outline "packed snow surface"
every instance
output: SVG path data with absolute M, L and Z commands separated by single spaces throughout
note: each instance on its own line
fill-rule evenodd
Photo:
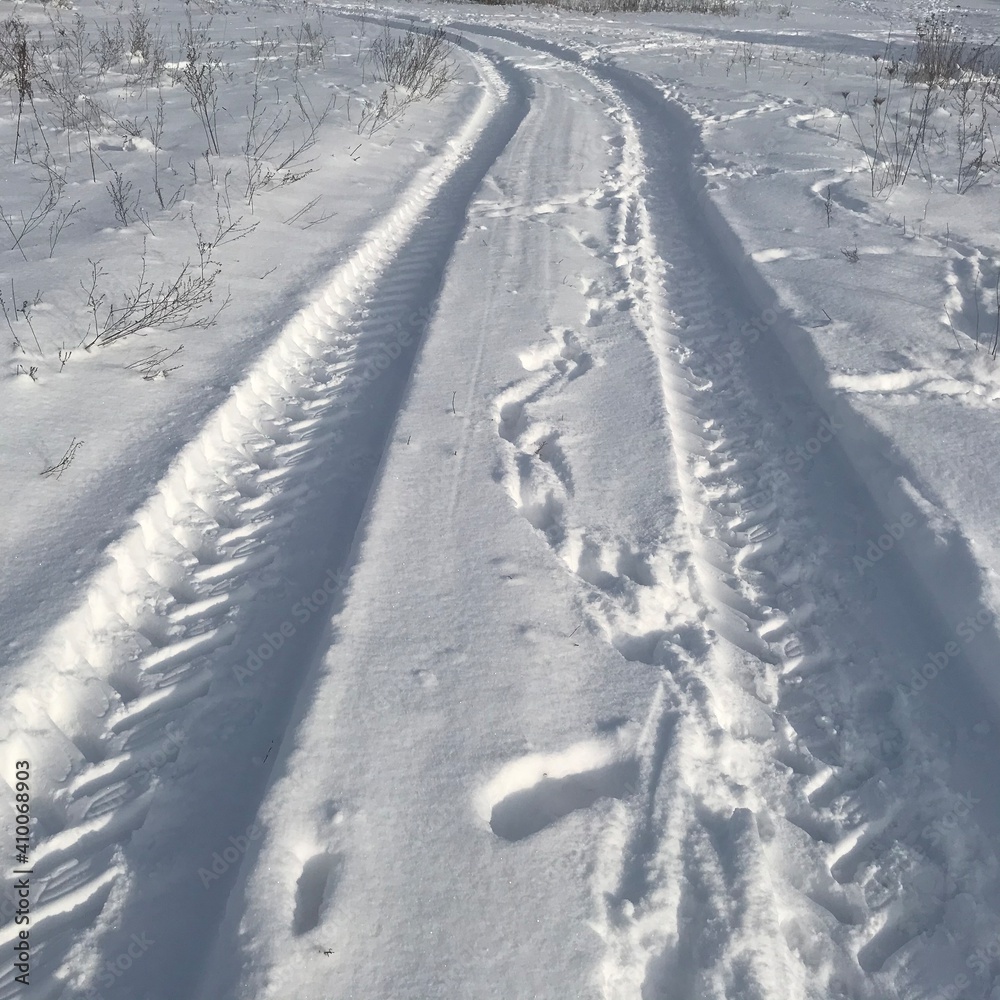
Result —
M 8 352 L 0 390 L 0 650 L 0 826 L 4 829 L 0 1000 L 568 1000 L 997 1000 L 1000 996 L 1000 587 L 996 505 L 1000 489 L 1000 56 L 988 46 L 1000 25 L 994 2 L 953 9 L 887 0 L 744 1 L 727 12 L 632 13 L 418 2 L 390 6 L 237 2 L 118 11 L 80 0 L 77 8 L 7 4 L 1 31 L 0 303 Z M 431 76 L 392 80 L 393 62 L 425 45 L 440 57 Z M 927 79 L 919 44 L 940 34 L 964 54 Z

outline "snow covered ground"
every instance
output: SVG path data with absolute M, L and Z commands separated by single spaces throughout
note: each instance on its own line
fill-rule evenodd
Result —
M 166 4 L 155 12 L 16 7 L 26 32 L 4 23 L 0 279 L 9 355 L 1 391 L 0 806 L 7 861 L 0 904 L 0 999 L 522 998 L 980 1000 L 1000 998 L 1000 869 L 998 547 L 993 530 L 998 438 L 1000 96 L 986 57 L 957 86 L 914 81 L 915 36 L 951 23 L 975 41 L 1000 32 L 995 3 L 953 10 L 877 0 L 741 6 L 735 15 L 586 13 L 538 7 Z M 435 25 L 448 32 L 446 86 L 387 87 L 392 39 L 430 45 Z M 50 68 L 35 75 L 4 55 L 20 43 Z

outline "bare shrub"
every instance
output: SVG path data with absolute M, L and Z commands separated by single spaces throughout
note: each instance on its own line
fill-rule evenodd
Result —
M 126 39 L 124 30 L 120 21 L 116 20 L 107 25 L 100 25 L 97 29 L 97 37 L 93 50 L 98 75 L 101 79 L 114 67 L 121 64 L 126 50 Z
M 133 183 L 125 179 L 120 172 L 112 168 L 112 180 L 106 184 L 106 190 L 111 200 L 116 220 L 127 228 L 132 220 L 140 223 L 148 230 L 152 232 L 147 213 L 143 209 L 141 203 L 141 190 L 135 191 Z
M 203 33 L 188 29 L 185 37 L 186 62 L 180 74 L 180 81 L 188 92 L 192 109 L 198 117 L 202 125 L 210 152 L 216 155 L 220 154 L 217 119 L 218 101 L 218 88 L 216 75 L 219 63 L 207 51 L 207 42 Z
M 3 314 L 7 326 L 13 338 L 13 345 L 27 355 L 21 337 L 15 329 L 14 323 L 24 323 L 30 332 L 39 356 L 43 354 L 37 334 L 31 321 L 32 307 L 40 303 L 40 293 L 36 293 L 34 303 L 24 298 L 19 308 L 13 278 L 11 278 L 11 299 L 10 310 L 2 292 L 0 292 L 0 310 Z M 13 322 L 10 316 L 13 311 Z
M 15 15 L 0 23 L 0 74 L 10 82 L 17 101 L 16 127 L 13 162 L 17 162 L 20 140 L 23 114 L 26 102 L 30 103 L 33 109 L 33 84 L 39 75 L 35 61 L 35 44 L 29 40 L 28 29 L 24 21 Z
M 139 0 L 133 0 L 133 5 L 129 15 L 128 32 L 125 41 L 125 49 L 129 58 L 128 81 L 130 85 L 139 84 L 141 89 L 144 85 L 158 82 L 165 68 L 166 62 L 166 47 L 164 39 L 152 26 L 151 16 L 140 5 Z
M 393 34 L 387 26 L 381 35 L 372 42 L 369 54 L 375 77 L 393 88 L 403 88 L 415 97 L 430 99 L 440 94 L 454 77 L 454 66 L 450 59 L 451 46 L 442 27 L 429 32 L 419 32 L 409 28 L 404 34 Z
M 250 105 L 247 109 L 248 132 L 243 147 L 246 176 L 245 200 L 252 212 L 257 192 L 273 184 L 281 186 L 297 182 L 313 172 L 304 156 L 316 145 L 319 131 L 335 105 L 335 98 L 331 98 L 321 112 L 315 108 L 304 91 L 298 88 L 293 96 L 293 103 L 297 109 L 298 128 L 289 132 L 287 140 L 282 138 L 293 119 L 292 109 L 278 110 L 268 118 L 264 115 L 265 100 L 261 92 L 259 80 L 255 80 Z
M 30 208 L 26 215 L 23 208 L 16 213 L 8 213 L 0 203 L 0 223 L 6 228 L 12 239 L 10 249 L 18 251 L 27 263 L 28 258 L 23 245 L 25 238 L 42 224 L 60 201 L 65 184 L 65 178 L 55 169 L 48 171 L 48 183 L 46 189 L 42 192 L 34 206 Z
M 455 68 L 450 56 L 451 45 L 443 29 L 437 28 L 429 32 L 421 32 L 411 28 L 402 33 L 394 33 L 386 26 L 381 35 L 374 40 L 364 58 L 363 69 L 370 65 L 374 79 L 386 85 L 377 99 L 363 101 L 357 127 L 358 134 L 373 135 L 391 122 L 400 118 L 410 104 L 420 99 L 432 99 L 440 94 L 454 78 Z
M 294 69 L 297 75 L 304 66 L 315 67 L 324 67 L 324 54 L 329 41 L 325 33 L 321 14 L 317 25 L 304 21 L 294 33 L 296 46 Z
M 183 351 L 183 344 L 171 351 L 167 348 L 161 348 L 154 351 L 149 355 L 125 366 L 126 370 L 138 372 L 144 380 L 149 381 L 159 378 L 165 378 L 170 374 L 183 366 L 179 364 L 169 365 L 170 361 Z
M 400 106 L 392 103 L 388 89 L 384 89 L 376 101 L 365 100 L 362 105 L 357 127 L 358 135 L 366 134 L 370 137 L 401 115 L 403 110 Z
M 53 257 L 56 245 L 64 229 L 71 227 L 74 224 L 70 221 L 74 215 L 78 214 L 84 210 L 81 206 L 79 201 L 75 201 L 68 209 L 60 209 L 56 210 L 55 218 L 49 224 L 49 259 Z
M 922 147 L 925 140 L 930 109 L 937 106 L 945 107 L 954 114 L 957 157 L 955 190 L 960 194 L 966 193 L 984 174 L 997 166 L 996 157 L 989 157 L 989 145 L 996 152 L 992 128 L 1000 123 L 1000 52 L 995 41 L 971 41 L 944 15 L 932 15 L 916 23 L 917 42 L 905 78 L 912 87 L 922 89 L 921 121 L 917 130 L 917 141 Z
M 956 25 L 944 15 L 932 14 L 916 23 L 917 42 L 907 74 L 907 81 L 941 85 L 958 79 L 963 73 L 972 72 L 978 74 L 995 75 L 1000 68 L 995 42 L 972 42 L 965 34 L 960 34 Z
M 75 435 L 60 460 L 42 470 L 40 474 L 43 478 L 53 477 L 58 480 L 68 469 L 75 458 L 77 453 L 85 442 L 81 440 L 79 442 Z
M 48 15 L 54 46 L 48 54 L 46 64 L 41 73 L 44 90 L 56 89 L 62 93 L 73 93 L 75 97 L 88 90 L 89 59 L 91 46 L 86 20 L 79 12 L 67 23 L 58 11 Z
M 91 270 L 89 284 L 81 283 L 92 319 L 80 345 L 86 349 L 108 346 L 128 337 L 153 328 L 170 331 L 188 327 L 206 328 L 214 323 L 221 308 L 209 317 L 193 318 L 198 311 L 212 303 L 214 286 L 220 269 L 216 266 L 202 267 L 200 271 L 188 260 L 174 277 L 157 283 L 148 278 L 147 256 L 143 251 L 140 272 L 133 286 L 128 287 L 116 300 L 102 286 L 107 275 L 99 261 L 90 260 Z

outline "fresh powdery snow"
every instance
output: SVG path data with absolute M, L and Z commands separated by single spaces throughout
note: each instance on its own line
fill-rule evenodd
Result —
M 366 4 L 191 0 L 124 6 L 0 1 L 0 330 L 6 346 L 0 405 L 0 769 L 2 1000 L 1000 1000 L 1000 540 L 1000 46 L 996 0 L 951 7 L 932 0 L 676 0 L 625 13 L 588 5 Z

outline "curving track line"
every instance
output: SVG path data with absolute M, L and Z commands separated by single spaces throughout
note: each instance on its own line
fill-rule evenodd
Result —
M 777 339 L 777 315 L 757 305 L 738 268 L 709 236 L 714 222 L 701 210 L 691 177 L 696 135 L 687 117 L 653 85 L 617 67 L 587 62 L 570 49 L 511 30 L 463 24 L 462 30 L 564 59 L 604 93 L 624 137 L 614 192 L 619 202 L 617 243 L 611 250 L 659 371 L 669 431 L 663 460 L 675 463 L 696 573 L 691 595 L 707 612 L 670 631 L 630 637 L 620 578 L 606 587 L 620 627 L 608 634 L 625 657 L 663 664 L 665 679 L 637 747 L 642 781 L 608 836 L 613 851 L 595 883 L 608 954 L 598 974 L 607 997 L 908 997 L 953 984 L 971 952 L 997 932 L 998 867 L 988 833 L 998 804 L 976 764 L 996 741 L 971 736 L 986 709 L 960 697 L 945 706 L 925 704 L 908 689 L 911 669 L 949 637 L 936 609 L 910 585 L 903 561 L 887 560 L 877 578 L 860 583 L 853 558 L 882 529 L 877 509 L 838 446 L 839 425 L 817 405 Z M 500 434 L 516 448 L 511 467 L 521 483 L 548 482 L 547 493 L 515 499 L 552 545 L 565 552 L 563 535 L 550 527 L 570 495 L 558 487 L 559 457 L 539 451 L 525 411 L 547 390 L 535 380 L 500 400 Z M 948 838 L 935 834 L 941 822 L 957 816 Z M 658 552 L 638 553 L 638 564 L 654 565 Z M 599 583 L 570 562 L 585 584 Z M 928 968 L 928 947 L 939 957 Z
M 85 996 L 99 984 L 105 998 L 136 996 L 136 984 L 107 966 L 128 953 L 140 967 L 147 997 L 194 975 L 199 959 L 190 942 L 208 947 L 245 847 L 244 832 L 232 839 L 235 819 L 250 830 L 275 749 L 326 612 L 341 600 L 355 531 L 434 302 L 444 262 L 459 233 L 467 201 L 523 115 L 525 102 L 488 58 L 472 53 L 484 92 L 445 154 L 418 174 L 392 211 L 286 325 L 249 375 L 181 453 L 126 535 L 108 551 L 108 567 L 88 584 L 78 610 L 56 625 L 43 645 L 6 684 L 0 758 L 8 775 L 19 758 L 33 762 L 32 1000 Z M 5 901 L 0 941 L 8 949 L 15 933 L 12 900 Z M 0 999 L 22 995 L 6 963 Z M 157 944 L 135 959 L 135 933 Z
M 985 818 L 1000 808 L 976 757 L 996 756 L 995 738 L 970 735 L 983 711 L 959 699 L 930 704 L 905 687 L 914 662 L 943 638 L 935 609 L 906 583 L 904 566 L 890 556 L 859 582 L 852 557 L 880 527 L 876 508 L 838 447 L 837 433 L 784 353 L 769 312 L 758 307 L 740 269 L 716 246 L 690 177 L 697 139 L 689 120 L 648 81 L 510 29 L 460 25 L 499 54 L 492 64 L 479 56 L 486 94 L 445 160 L 417 177 L 401 203 L 280 334 L 259 365 L 178 459 L 76 611 L 9 685 L 2 762 L 31 758 L 36 786 L 34 1000 L 82 995 L 139 932 L 159 943 L 141 959 L 146 995 L 160 999 L 159 982 L 196 984 L 242 866 L 273 758 L 322 624 L 348 585 L 353 540 L 417 351 L 474 191 L 518 129 L 531 101 L 533 68 L 514 69 L 502 54 L 541 51 L 576 71 L 603 99 L 619 156 L 603 193 L 616 218 L 613 245 L 583 244 L 619 277 L 612 300 L 595 303 L 578 332 L 558 329 L 521 360 L 529 375 L 494 399 L 504 485 L 520 512 L 577 579 L 587 613 L 626 661 L 661 670 L 659 689 L 630 755 L 591 761 L 611 818 L 592 886 L 603 955 L 595 964 L 595 991 L 608 998 L 906 998 L 926 995 L 1000 931 L 997 867 Z M 573 380 L 615 377 L 591 365 L 600 309 L 629 309 L 659 376 L 663 460 L 678 493 L 676 515 L 656 540 L 609 539 L 581 498 L 586 492 L 560 443 L 577 429 L 545 424 L 537 414 Z M 493 805 L 493 833 L 508 841 L 526 840 L 538 827 L 503 800 Z M 944 816 L 963 818 L 947 839 L 927 834 Z M 124 979 L 105 991 L 108 999 L 135 995 Z M 307 932 L 313 915 L 300 905 L 294 933 Z M 329 873 L 302 870 L 303 883 L 324 882 Z M 182 946 L 190 969 L 178 978 L 175 966 Z M 0 983 L 0 1000 L 14 995 L 9 978 Z M 245 832 L 233 838 L 234 817 L 246 818 Z

